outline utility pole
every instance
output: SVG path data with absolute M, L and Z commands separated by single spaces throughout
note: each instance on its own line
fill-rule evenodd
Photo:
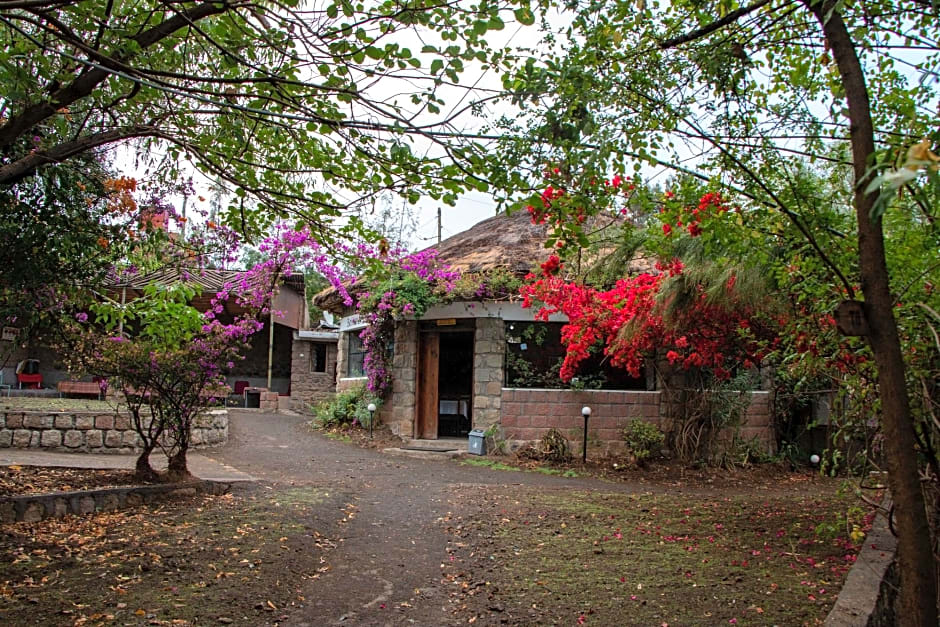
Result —
M 440 244 L 442 240 L 442 214 L 441 209 L 439 206 L 437 209 L 437 243 Z
M 182 242 L 186 242 L 187 218 L 187 204 L 188 196 L 184 195 L 182 202 L 181 216 L 183 219 L 180 228 L 180 238 Z

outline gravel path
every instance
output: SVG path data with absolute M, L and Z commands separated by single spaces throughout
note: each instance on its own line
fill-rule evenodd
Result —
M 342 502 L 342 510 L 334 511 L 336 528 L 323 531 L 338 544 L 329 555 L 329 570 L 312 584 L 304 615 L 292 615 L 289 625 L 453 625 L 448 605 L 449 592 L 441 585 L 441 564 L 448 559 L 446 550 L 448 538 L 440 521 L 458 507 L 464 516 L 473 511 L 473 485 L 540 485 L 546 488 L 602 488 L 606 491 L 626 490 L 628 486 L 526 473 L 513 473 L 459 465 L 455 461 L 400 458 L 328 439 L 308 429 L 305 417 L 241 412 L 231 412 L 229 445 L 206 453 L 208 457 L 254 476 L 272 488 L 303 484 L 314 485 L 332 492 L 332 508 Z M 327 511 L 320 519 L 330 518 Z

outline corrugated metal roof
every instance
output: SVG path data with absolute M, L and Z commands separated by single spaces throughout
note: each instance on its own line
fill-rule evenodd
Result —
M 239 280 L 245 273 L 244 271 L 211 269 L 193 270 L 182 268 L 167 268 L 144 274 L 138 275 L 124 282 L 108 286 L 112 289 L 127 288 L 137 290 L 141 290 L 151 283 L 164 286 L 183 282 L 196 284 L 202 287 L 204 293 L 217 292 L 222 289 L 225 283 L 233 283 Z M 298 292 L 303 293 L 305 281 L 303 275 L 298 273 L 281 277 L 282 284 L 290 286 Z

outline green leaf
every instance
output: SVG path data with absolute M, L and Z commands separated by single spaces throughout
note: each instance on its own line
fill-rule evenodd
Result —
M 531 26 L 535 21 L 535 16 L 533 12 L 527 7 L 523 7 L 515 10 L 514 15 L 517 21 L 521 24 L 527 26 Z

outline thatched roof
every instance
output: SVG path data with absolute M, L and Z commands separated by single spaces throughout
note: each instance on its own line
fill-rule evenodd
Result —
M 487 219 L 428 248 L 437 250 L 439 261 L 466 274 L 482 273 L 499 268 L 506 269 L 520 277 L 530 272 L 538 271 L 538 265 L 546 260 L 552 251 L 544 246 L 550 234 L 548 226 L 544 224 L 533 224 L 528 213 L 520 211 L 510 215 L 503 213 Z M 345 308 L 335 288 L 329 287 L 315 296 L 314 305 L 332 311 L 339 311 Z M 643 257 L 637 257 L 629 264 L 627 271 L 631 273 L 649 271 L 651 266 L 650 261 Z M 620 220 L 607 214 L 593 218 L 594 230 L 618 224 Z M 611 251 L 602 250 L 581 258 L 581 263 L 588 266 Z
M 464 273 L 477 273 L 499 268 L 505 268 L 521 276 L 529 272 L 548 257 L 549 252 L 543 245 L 549 233 L 545 225 L 533 225 L 530 216 L 523 211 L 510 215 L 502 213 L 487 219 L 424 250 L 437 250 L 439 261 Z M 313 298 L 314 305 L 327 310 L 338 311 L 344 307 L 339 295 L 333 287 L 327 287 Z
M 525 274 L 547 258 L 550 253 L 544 245 L 549 233 L 546 225 L 533 225 L 529 214 L 520 211 L 510 215 L 500 214 L 482 221 L 469 229 L 451 236 L 432 248 L 437 249 L 439 261 L 464 272 L 475 273 L 505 267 L 515 273 Z

